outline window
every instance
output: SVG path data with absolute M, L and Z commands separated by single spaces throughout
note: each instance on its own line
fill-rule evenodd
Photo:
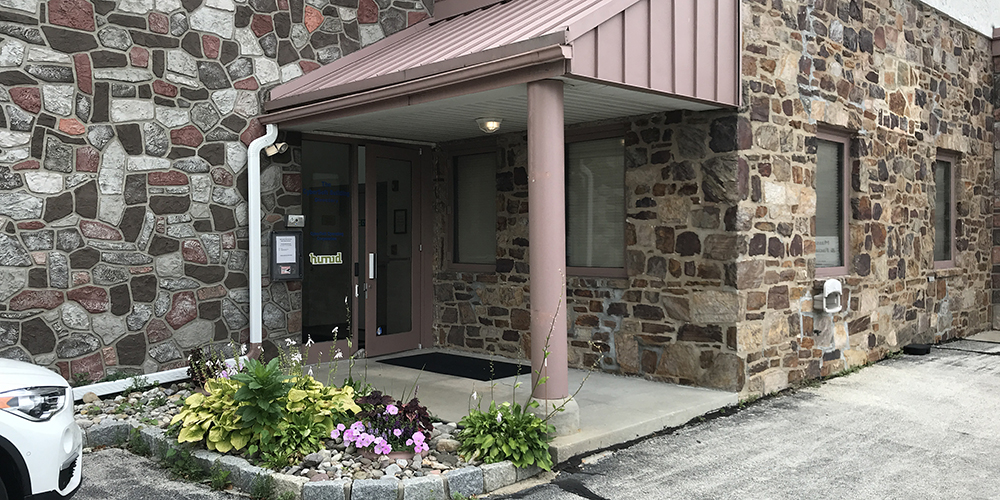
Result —
M 566 145 L 566 246 L 568 267 L 608 268 L 624 268 L 624 229 L 625 213 L 624 190 L 624 146 L 621 137 L 570 143 Z
M 496 196 L 496 153 L 484 153 L 456 156 L 454 163 L 455 212 L 454 221 L 454 262 L 464 264 L 496 264 L 496 223 L 497 219 Z
M 815 174 L 816 204 L 815 239 L 816 249 L 816 277 L 844 275 L 848 273 L 849 247 L 847 240 L 849 233 L 848 218 L 846 210 L 847 172 L 848 136 L 831 133 L 821 133 L 818 138 L 816 176 Z
M 944 154 L 940 154 L 934 164 L 934 187 L 928 190 L 929 202 L 933 208 L 934 230 L 934 268 L 940 268 L 953 267 L 955 228 L 954 205 L 954 168 L 955 158 Z

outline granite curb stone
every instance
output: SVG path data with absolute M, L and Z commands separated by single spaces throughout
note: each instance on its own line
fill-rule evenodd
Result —
M 404 499 L 416 498 L 430 500 L 447 500 L 447 496 L 446 483 L 441 475 L 428 475 L 426 476 L 412 478 L 402 481 Z
M 478 467 L 464 467 L 464 468 L 447 471 L 443 475 L 448 487 L 448 493 L 453 496 L 456 493 L 469 497 L 484 493 L 484 473 L 482 469 Z
M 235 488 L 245 492 L 251 491 L 258 477 L 268 475 L 274 479 L 276 495 L 286 491 L 293 493 L 296 499 L 307 500 L 382 500 L 394 498 L 401 500 L 446 500 L 452 492 L 468 496 L 491 492 L 519 481 L 532 477 L 542 471 L 537 467 L 517 468 L 510 461 L 452 470 L 440 475 L 431 475 L 400 480 L 391 478 L 379 479 L 338 480 L 310 482 L 307 478 L 274 472 L 251 464 L 244 459 L 203 449 L 193 449 L 173 443 L 160 428 L 117 421 L 103 421 L 83 430 L 84 447 L 121 446 L 127 442 L 133 429 L 137 430 L 141 439 L 154 453 L 163 454 L 168 448 L 187 449 L 197 464 L 208 473 L 217 461 L 221 468 L 231 473 L 230 480 Z
M 346 480 L 335 480 L 329 481 L 310 482 L 302 486 L 302 500 L 347 500 L 349 496 L 347 487 L 350 482 Z
M 486 464 L 480 467 L 483 473 L 484 489 L 487 493 L 512 484 L 517 481 L 517 471 L 513 464 L 507 461 L 491 464 Z

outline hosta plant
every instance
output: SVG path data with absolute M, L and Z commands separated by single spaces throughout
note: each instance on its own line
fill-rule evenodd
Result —
M 534 465 L 546 470 L 551 470 L 552 460 L 549 450 L 550 435 L 554 428 L 544 420 L 522 408 L 520 404 L 504 402 L 498 406 L 494 400 L 486 412 L 476 408 L 460 421 L 461 430 L 457 437 L 461 443 L 460 453 L 467 458 L 480 460 L 486 463 L 494 463 L 509 459 L 516 467 L 524 467 Z M 529 404 L 534 407 L 539 404 L 532 400 Z
M 286 398 L 284 419 L 279 423 L 276 438 L 276 447 L 290 452 L 296 455 L 305 455 L 321 449 L 325 441 L 338 424 L 351 421 L 361 409 L 354 401 L 354 392 L 352 387 L 346 386 L 342 389 L 325 386 L 310 376 L 304 375 L 293 380 L 295 385 L 289 391 Z
M 171 426 L 180 422 L 181 426 L 178 438 L 179 443 L 204 441 L 208 449 L 225 453 L 231 450 L 244 448 L 253 438 L 253 431 L 243 425 L 237 413 L 238 406 L 233 399 L 238 390 L 240 384 L 233 380 L 217 378 L 207 380 L 204 385 L 208 395 L 197 393 L 193 394 L 186 399 L 183 409 L 171 420 Z
M 246 449 L 251 455 L 259 453 L 264 460 L 275 465 L 285 465 L 291 460 L 319 450 L 336 425 L 352 421 L 361 408 L 355 403 L 353 388 L 327 387 L 306 375 L 292 379 L 282 374 L 275 359 L 266 365 L 251 359 L 245 366 L 243 372 L 233 374 L 230 379 L 216 378 L 207 380 L 205 386 L 207 395 L 197 393 L 188 397 L 181 412 L 172 419 L 171 426 L 179 425 L 178 442 L 203 442 L 208 449 L 224 453 Z

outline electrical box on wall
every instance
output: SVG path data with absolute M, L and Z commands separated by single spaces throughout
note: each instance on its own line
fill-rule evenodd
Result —
M 305 225 L 305 215 L 287 215 L 286 222 L 286 227 L 291 228 L 303 228 Z
M 303 275 L 303 240 L 301 231 L 272 231 L 271 238 L 270 278 L 275 281 L 288 281 L 301 280 Z
M 842 311 L 842 293 L 843 295 L 842 285 L 839 280 L 833 279 L 829 279 L 824 282 L 822 293 L 814 295 L 813 300 L 814 310 L 821 311 L 830 314 L 836 313 Z

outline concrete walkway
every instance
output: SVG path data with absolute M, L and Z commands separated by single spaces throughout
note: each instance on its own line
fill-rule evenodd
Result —
M 816 498 L 887 499 L 992 499 L 1000 497 L 1000 453 L 1000 425 L 1000 343 L 966 340 L 934 346 L 927 356 L 901 356 L 811 388 L 762 400 L 729 417 L 720 418 L 686 427 L 672 434 L 655 437 L 617 451 L 587 458 L 582 466 L 563 470 L 548 484 L 499 498 L 531 500 L 696 499 L 791 499 Z
M 580 387 L 576 397 L 580 410 L 581 432 L 555 439 L 550 448 L 554 462 L 559 463 L 581 454 L 630 441 L 669 427 L 679 426 L 694 418 L 738 402 L 736 393 L 680 386 L 595 372 L 580 386 L 588 372 L 571 369 L 568 374 L 571 393 Z M 470 407 L 480 403 L 485 411 L 493 397 L 498 402 L 516 400 L 523 405 L 530 392 L 530 375 L 495 380 L 491 388 L 491 383 L 389 365 L 376 361 L 393 357 L 358 359 L 350 371 L 354 379 L 366 377 L 367 383 L 399 399 L 417 388 L 417 398 L 437 417 L 446 421 L 457 422 L 468 413 Z M 312 366 L 314 377 L 326 383 L 334 365 L 322 364 Z M 338 361 L 333 376 L 339 386 L 349 373 L 349 361 Z M 479 396 L 475 402 L 471 397 L 474 392 Z M 428 349 L 418 352 L 434 352 Z

